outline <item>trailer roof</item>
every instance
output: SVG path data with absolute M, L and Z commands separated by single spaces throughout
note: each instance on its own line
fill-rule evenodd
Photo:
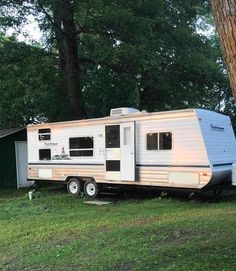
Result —
M 142 119 L 152 119 L 160 117 L 167 118 L 175 118 L 180 116 L 184 116 L 188 117 L 194 115 L 198 109 L 186 109 L 182 110 L 163 111 L 159 112 L 152 112 L 150 113 L 145 111 L 141 111 L 136 113 L 132 113 L 119 116 L 108 116 L 100 118 L 96 118 L 79 120 L 68 121 L 58 122 L 47 123 L 35 124 L 31 124 L 26 127 L 30 128 L 46 126 L 61 126 L 65 125 L 86 124 L 90 124 L 94 123 L 98 124 L 105 123 L 115 123 L 121 121 L 121 122 L 137 120 Z M 199 110 L 211 112 L 210 111 L 202 109 Z

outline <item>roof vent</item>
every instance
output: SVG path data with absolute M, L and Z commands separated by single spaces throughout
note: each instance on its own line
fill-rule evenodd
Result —
M 125 108 L 117 108 L 111 109 L 110 114 L 110 116 L 120 116 L 128 114 L 140 112 L 138 109 L 123 107 Z

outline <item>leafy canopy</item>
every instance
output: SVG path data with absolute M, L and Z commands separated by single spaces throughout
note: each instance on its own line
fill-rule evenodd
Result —
M 124 106 L 132 106 L 151 111 L 165 110 L 192 107 L 202 107 L 234 114 L 230 89 L 220 55 L 218 42 L 214 35 L 208 37 L 199 33 L 198 29 L 208 25 L 200 24 L 199 18 L 210 22 L 208 1 L 196 0 L 179 1 L 175 0 L 140 0 L 134 1 L 115 0 L 111 1 L 99 0 L 70 1 L 74 6 L 75 13 L 73 18 L 76 26 L 79 58 L 79 69 L 83 101 L 88 117 L 104 116 L 109 113 L 110 108 Z M 42 46 L 46 47 L 46 53 L 42 48 L 23 44 L 2 37 L 1 40 L 5 47 L 0 53 L 4 55 L 3 62 L 10 64 L 9 68 L 1 80 L 0 92 L 5 91 L 5 98 L 0 100 L 0 107 L 3 113 L 7 103 L 14 115 L 0 114 L 0 124 L 9 125 L 14 119 L 16 125 L 43 118 L 51 120 L 70 119 L 68 98 L 63 81 L 63 74 L 60 69 L 61 58 L 58 52 L 61 45 L 56 36 L 58 27 L 53 19 L 60 1 L 56 0 L 19 1 L 6 0 L 1 2 L 0 7 L 1 17 L 0 22 L 3 30 L 11 26 L 19 27 L 26 20 L 29 14 L 33 15 L 38 22 L 44 34 L 44 40 Z M 7 98 L 14 97 L 14 104 Z M 6 51 L 6 43 L 12 43 Z M 17 112 L 23 117 L 15 118 Z M 11 67 L 17 66 L 18 72 Z M 12 88 L 13 83 L 16 87 Z

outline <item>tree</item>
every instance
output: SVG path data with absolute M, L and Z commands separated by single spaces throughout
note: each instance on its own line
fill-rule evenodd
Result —
M 214 37 L 211 39 L 197 33 L 196 29 L 199 16 L 209 15 L 207 7 L 202 6 L 203 10 L 201 14 L 197 8 L 203 2 L 197 1 L 145 1 L 132 2 L 115 1 L 116 4 L 101 6 L 95 17 L 92 13 L 88 20 L 90 25 L 96 25 L 97 29 L 110 28 L 108 35 L 99 34 L 95 35 L 83 34 L 82 39 L 82 51 L 93 63 L 84 63 L 83 67 L 86 71 L 86 76 L 84 82 L 84 89 L 85 101 L 89 101 L 86 106 L 92 115 L 106 115 L 111 105 L 123 106 L 121 105 L 134 106 L 151 111 L 176 109 L 190 107 L 203 107 L 215 110 L 222 110 L 221 102 L 230 100 L 228 83 L 219 54 L 219 49 Z M 99 108 L 93 105 L 100 104 Z M 111 102 L 112 97 L 117 97 Z M 93 64 L 99 63 L 99 67 Z
M 0 22 L 4 26 L 19 26 L 30 14 L 36 17 L 44 34 L 44 41 L 43 45 L 46 49 L 41 48 L 40 52 L 53 60 L 56 65 L 52 70 L 56 75 L 58 82 L 58 93 L 62 93 L 60 89 L 68 89 L 64 93 L 65 104 L 71 109 L 72 115 L 60 115 L 60 119 L 82 118 L 85 110 L 87 117 L 97 117 L 107 115 L 111 107 L 126 106 L 132 106 L 152 111 L 175 109 L 190 107 L 203 107 L 218 110 L 224 110 L 222 104 L 226 104 L 230 99 L 228 83 L 219 54 L 218 45 L 215 39 L 199 34 L 197 30 L 199 17 L 205 17 L 208 13 L 208 8 L 202 0 L 181 1 L 175 0 L 155 0 L 133 1 L 115 0 L 111 1 L 99 0 L 62 1 L 56 0 L 3 0 L 0 4 L 2 16 Z M 61 104 L 60 94 L 55 99 L 59 99 L 58 108 Z M 50 111 L 47 116 L 52 120 Z M 34 61 L 30 61 L 31 65 L 35 65 Z
M 233 94 L 236 100 L 236 2 L 231 0 L 211 0 L 213 14 L 215 18 L 216 25 L 219 36 L 223 55 L 227 69 Z
M 73 118 L 78 119 L 82 119 L 85 115 L 84 107 L 82 101 L 81 86 L 78 51 L 77 32 L 75 21 L 75 8 L 74 1 L 66 0 L 56 0 L 58 1 L 53 1 L 51 6 L 53 17 L 43 8 L 43 3 L 41 7 L 41 1 L 37 1 L 41 12 L 43 12 L 48 19 L 52 24 L 56 38 L 57 44 L 58 49 L 60 53 L 60 61 L 65 63 L 61 67 L 64 71 L 66 75 L 67 81 L 67 86 L 69 98 L 69 102 L 72 110 L 72 114 Z
M 71 112 L 71 118 L 80 119 L 84 117 L 85 113 L 82 100 L 80 78 L 79 60 L 78 55 L 77 31 L 75 23 L 74 6 L 75 1 L 65 0 L 55 0 L 49 1 L 39 0 L 35 1 L 25 0 L 3 0 L 0 4 L 3 21 L 6 22 L 7 26 L 18 26 L 27 19 L 27 15 L 33 15 L 37 18 L 43 15 L 44 28 L 48 26 L 48 32 L 52 29 L 55 35 L 57 43 L 57 47 L 59 50 L 59 54 L 61 65 L 61 69 L 63 70 L 66 80 L 66 84 L 68 95 Z M 12 15 L 12 11 L 16 11 L 14 15 Z
M 64 89 L 60 87 L 58 83 L 61 76 L 57 69 L 55 56 L 49 56 L 40 48 L 16 41 L 14 38 L 7 38 L 0 35 L 0 98 L 0 127 L 5 127 L 5 128 L 21 126 L 31 123 L 46 121 L 53 121 L 65 119 L 69 113 L 67 109 L 68 105 L 67 101 L 64 99 L 65 93 Z

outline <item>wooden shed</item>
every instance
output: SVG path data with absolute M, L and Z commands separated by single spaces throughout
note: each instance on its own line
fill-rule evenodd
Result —
M 8 129 L 0 130 L 0 189 L 5 188 L 18 188 L 28 186 L 30 185 L 27 181 L 27 134 L 25 128 L 14 128 L 12 129 Z

